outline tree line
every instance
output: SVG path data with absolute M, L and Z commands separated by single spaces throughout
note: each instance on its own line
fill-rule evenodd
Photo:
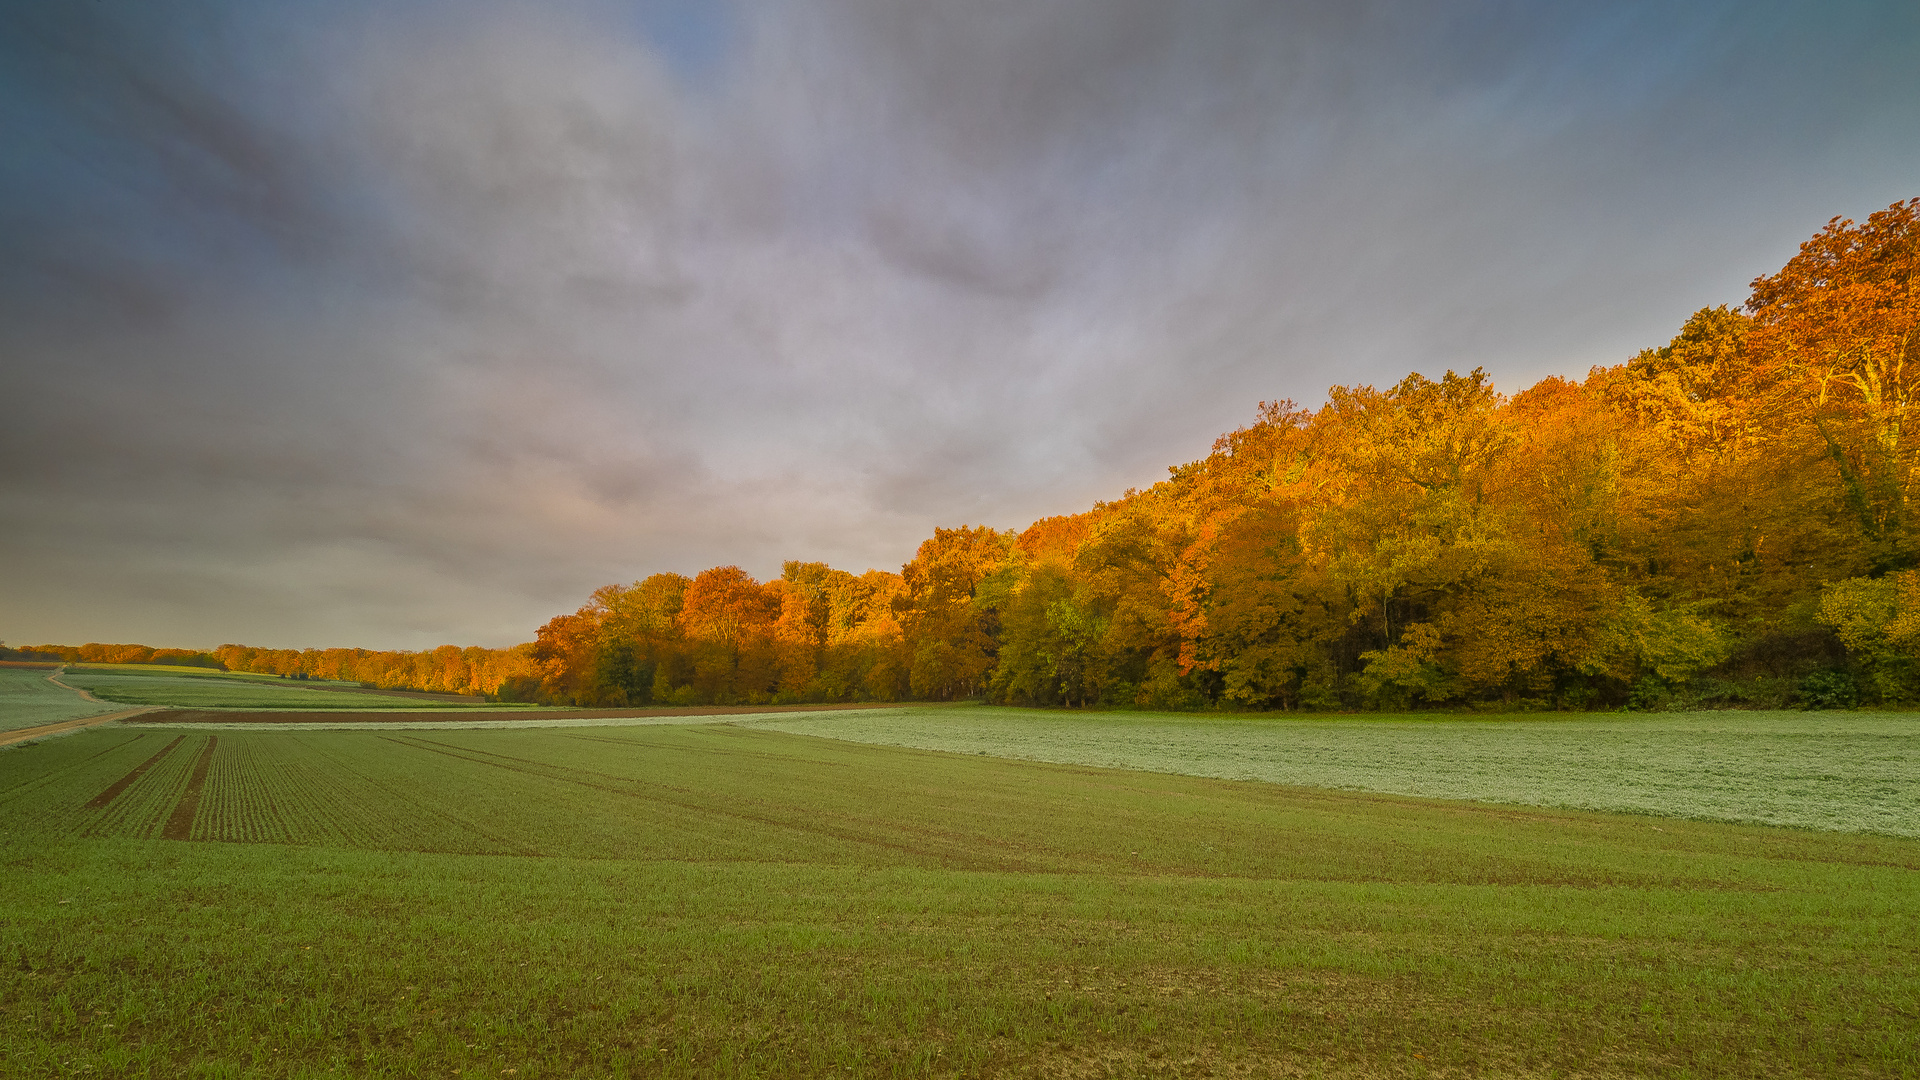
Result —
M 447 645 L 424 651 L 351 649 L 271 649 L 226 643 L 210 651 L 157 648 L 143 645 L 90 643 L 78 646 L 48 644 L 19 649 L 0 649 L 0 659 L 38 660 L 81 663 L 187 666 L 297 678 L 350 681 L 369 688 L 404 689 L 481 696 L 494 696 L 507 680 L 539 673 L 532 642 L 501 650 Z
M 793 561 L 764 583 L 732 565 L 599 588 L 579 610 L 548 620 L 532 643 L 505 650 L 214 650 L 226 667 L 588 707 L 975 698 L 1010 704 L 1201 709 L 1609 708 L 1720 705 L 1821 707 L 1920 701 L 1920 526 L 1910 509 L 1920 463 L 1920 357 L 1915 357 L 1920 198 L 1855 221 L 1834 218 L 1777 273 L 1755 279 L 1745 304 L 1698 310 L 1668 343 L 1576 380 L 1550 378 L 1509 397 L 1481 371 L 1408 376 L 1391 387 L 1334 387 L 1320 409 L 1262 402 L 1255 419 L 1151 487 L 1016 531 L 979 526 L 936 529 L 898 573 Z
M 144 645 L 89 643 L 81 646 L 58 645 L 42 645 L 19 648 L 0 647 L 0 660 L 39 662 L 123 664 L 203 667 L 224 670 L 225 666 L 209 652 L 195 650 L 172 648 L 156 648 Z
M 1856 221 L 1834 218 L 1777 273 L 1755 279 L 1745 304 L 1698 310 L 1669 342 L 1576 381 L 1552 377 L 1508 397 L 1481 372 L 1410 375 L 1391 387 L 1334 387 L 1319 410 L 1278 402 L 1152 487 L 1014 532 L 976 526 L 936 530 L 898 574 L 793 562 L 764 584 L 732 566 L 599 589 L 587 605 L 542 626 L 532 652 L 540 668 L 505 687 L 523 698 L 601 704 L 985 698 L 1015 704 L 1271 709 L 1578 708 L 1703 704 L 1831 706 L 1920 699 L 1920 546 L 1910 505 L 1920 461 L 1916 420 L 1917 198 Z

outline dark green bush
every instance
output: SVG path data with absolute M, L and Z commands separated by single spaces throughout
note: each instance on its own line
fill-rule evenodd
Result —
M 1859 702 L 1859 688 L 1851 673 L 1840 670 L 1827 670 L 1813 673 L 1802 679 L 1796 691 L 1796 696 L 1801 707 L 1808 710 L 1847 709 L 1856 707 Z

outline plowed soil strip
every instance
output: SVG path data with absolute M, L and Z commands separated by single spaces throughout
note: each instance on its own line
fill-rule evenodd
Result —
M 97 809 L 106 807 L 120 794 L 135 782 L 149 769 L 170 753 L 186 736 L 182 735 L 177 737 L 144 762 L 133 769 L 127 774 L 109 786 L 85 804 L 86 808 Z
M 184 793 L 169 818 L 162 832 L 162 839 L 187 840 L 191 838 L 191 831 L 217 742 L 217 737 L 210 736 L 195 765 Z
M 172 708 L 128 723 L 186 724 L 191 723 L 389 723 L 501 721 L 748 715 L 901 708 L 899 703 L 830 703 L 807 705 L 723 706 L 521 710 L 465 708 L 448 708 L 425 711 L 227 710 Z

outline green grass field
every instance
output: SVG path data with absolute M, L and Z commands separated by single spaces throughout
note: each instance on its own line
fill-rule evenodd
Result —
M 1914 1076 L 1920 1067 L 1920 842 L 1905 838 L 1426 800 L 898 748 L 711 723 L 579 730 L 209 733 L 113 726 L 0 753 L 0 1074 L 13 1075 L 252 1076 Z
M 275 675 L 246 672 L 231 672 L 209 667 L 182 665 L 82 663 L 66 664 L 67 670 L 74 673 L 89 672 L 145 676 L 180 676 L 260 683 L 283 686 L 288 682 Z M 329 680 L 327 681 L 301 682 L 302 686 L 324 685 L 343 686 L 355 686 L 359 684 Z
M 55 685 L 47 680 L 52 670 L 21 668 L 0 668 L 0 732 L 40 726 L 120 710 L 122 705 L 89 702 L 73 691 Z
M 1920 838 L 1920 714 L 1708 711 L 1677 714 L 1524 715 L 1492 720 L 1455 715 L 1318 717 L 1089 713 L 991 708 L 911 709 L 753 719 L 754 726 L 859 741 L 1081 765 L 1095 765 L 1424 796 L 1872 832 Z
M 104 699 L 133 705 L 165 705 L 198 708 L 212 708 L 324 710 L 386 708 L 428 709 L 473 707 L 486 704 L 478 700 L 466 703 L 399 694 L 362 693 L 352 684 L 328 683 L 337 689 L 325 689 L 268 676 L 221 672 L 203 669 L 125 665 L 90 665 L 70 667 L 63 679 Z

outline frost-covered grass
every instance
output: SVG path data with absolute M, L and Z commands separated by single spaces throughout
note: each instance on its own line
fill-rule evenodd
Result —
M 403 705 L 411 709 L 464 708 L 465 703 L 359 691 L 355 684 L 328 682 L 319 687 L 270 677 L 192 669 L 102 665 L 69 668 L 63 680 L 107 700 L 128 704 L 207 708 L 335 710 Z M 352 692 L 342 692 L 341 687 L 352 687 Z
M 1431 797 L 1612 811 L 1920 837 L 1920 715 L 1878 713 L 1712 712 L 1505 719 L 1418 716 L 1290 718 L 1058 712 L 999 708 L 909 709 L 752 719 L 753 726 L 853 741 L 1033 760 Z
M 0 668 L 0 732 L 41 726 L 122 709 L 121 705 L 87 701 L 74 691 L 48 682 L 51 669 Z

